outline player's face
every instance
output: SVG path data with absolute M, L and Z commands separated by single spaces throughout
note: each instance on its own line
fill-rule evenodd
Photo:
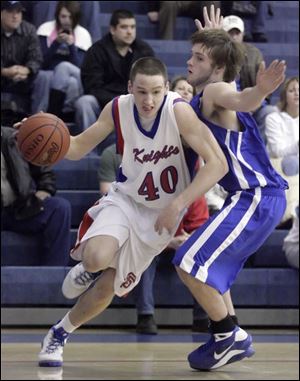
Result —
M 207 48 L 200 44 L 195 44 L 192 48 L 192 54 L 191 58 L 187 62 L 187 68 L 188 70 L 187 79 L 190 84 L 195 87 L 204 86 L 207 84 L 215 81 L 215 69 L 212 65 L 212 61 L 209 57 Z
M 292 81 L 288 86 L 286 92 L 287 101 L 287 105 L 292 107 L 297 106 L 299 107 L 299 82 L 297 81 Z
M 135 104 L 137 108 L 138 112 L 141 117 L 149 119 L 155 117 L 164 99 L 164 97 L 167 93 L 169 88 L 164 79 L 162 75 L 146 75 L 138 73 L 132 84 L 129 80 L 128 91 L 134 95 Z
M 110 30 L 111 35 L 112 33 L 113 39 L 117 45 L 126 46 L 130 46 L 134 41 L 136 37 L 136 22 L 134 18 L 130 18 L 128 19 L 120 19 L 119 22 L 116 27 L 111 27 Z
M 181 97 L 189 102 L 190 102 L 193 97 L 193 87 L 185 80 L 179 80 L 176 85 L 174 89 L 174 91 L 181 95 Z

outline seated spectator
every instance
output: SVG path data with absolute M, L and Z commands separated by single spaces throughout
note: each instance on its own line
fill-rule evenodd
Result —
M 260 65 L 263 60 L 263 56 L 260 50 L 252 44 L 246 43 L 244 41 L 245 26 L 243 21 L 240 17 L 233 15 L 228 15 L 223 20 L 223 28 L 230 36 L 236 42 L 243 44 L 245 55 L 244 62 L 240 72 L 239 77 L 236 81 L 238 90 L 243 90 L 248 87 L 253 87 L 256 83 L 256 76 Z M 253 111 L 253 116 L 256 121 L 261 136 L 264 141 L 266 140 L 265 135 L 265 119 L 268 114 L 275 111 L 275 107 L 269 104 L 270 100 L 266 98 L 258 109 Z
M 163 40 L 173 40 L 177 16 L 185 16 L 193 18 L 199 18 L 203 23 L 202 12 L 204 6 L 208 7 L 213 4 L 217 7 L 220 7 L 220 1 L 147 1 L 147 14 L 151 22 L 159 22 L 159 38 Z
M 291 267 L 293 267 L 297 269 L 299 269 L 299 204 L 298 204 L 293 213 L 293 222 L 292 227 L 287 235 L 284 240 L 283 247 L 287 260 Z
M 80 75 L 80 69 L 85 53 L 92 44 L 91 37 L 88 31 L 78 24 L 80 16 L 80 3 L 77 1 L 58 1 L 55 13 L 55 20 L 49 21 L 43 24 L 38 28 L 37 33 L 40 39 L 44 60 L 42 69 L 39 73 L 34 91 L 35 99 L 33 106 L 33 112 L 37 112 L 44 110 L 62 117 L 62 111 L 74 111 L 74 101 L 83 93 Z
M 101 17 L 101 10 L 99 1 L 80 1 L 80 7 L 81 11 L 80 20 L 80 24 L 86 29 L 87 29 L 92 37 L 93 43 L 102 37 L 101 28 L 101 24 L 99 21 Z M 37 28 L 42 24 L 55 18 L 55 13 L 57 5 L 57 1 L 26 1 L 22 3 L 26 10 L 25 17 L 27 21 L 33 24 Z
M 20 120 L 31 113 L 31 99 L 33 83 L 42 63 L 42 55 L 35 27 L 29 23 L 23 20 L 23 7 L 20 1 L 1 1 L 1 119 L 3 124 L 10 125 Z
M 299 82 L 298 77 L 293 77 L 287 79 L 283 85 L 280 94 L 280 99 L 278 105 L 278 112 L 271 113 L 267 116 L 266 121 L 267 150 L 270 156 L 272 164 L 277 171 L 289 182 L 289 188 L 286 192 L 287 200 L 287 207 L 280 226 L 282 228 L 291 226 L 294 207 L 299 201 L 299 172 L 295 173 L 292 168 L 299 159 Z M 285 168 L 283 172 L 283 163 Z M 291 160 L 294 155 L 295 159 Z
M 84 93 L 76 102 L 75 118 L 76 124 L 80 129 L 86 129 L 95 122 L 104 106 L 115 97 L 124 94 L 129 93 L 127 89 L 129 77 L 129 72 L 132 65 L 137 59 L 148 56 L 154 56 L 154 52 L 148 43 L 136 38 L 136 21 L 134 15 L 129 10 L 115 10 L 111 16 L 109 33 L 100 40 L 93 44 L 86 54 L 81 69 L 81 77 Z M 114 136 L 109 136 L 98 148 L 100 152 L 107 146 L 114 143 Z
M 190 102 L 193 97 L 196 93 L 195 88 L 194 88 L 187 82 L 187 78 L 184 76 L 177 76 L 172 79 L 172 80 L 170 84 L 170 90 L 176 92 L 181 95 L 181 97 L 189 102 Z
M 16 144 L 15 134 L 16 130 L 9 127 L 1 127 L 1 230 L 6 230 L 24 234 L 34 234 L 42 238 L 43 248 L 41 252 L 39 265 L 46 266 L 65 266 L 69 264 L 71 207 L 68 201 L 60 197 L 55 197 L 56 189 L 54 172 L 48 167 L 39 167 L 30 164 L 22 158 Z
M 244 38 L 244 42 L 253 42 L 264 43 L 268 41 L 267 37 L 265 33 L 265 20 L 268 11 L 269 16 L 273 16 L 272 6 L 265 1 L 234 1 L 232 2 L 222 2 L 230 4 L 226 7 L 226 15 L 230 14 L 235 15 L 241 17 L 245 24 L 245 28 L 246 30 Z

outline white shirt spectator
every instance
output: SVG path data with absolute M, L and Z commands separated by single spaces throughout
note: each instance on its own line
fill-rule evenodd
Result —
M 299 115 L 295 118 L 291 117 L 287 112 L 283 111 L 284 112 L 274 112 L 268 115 L 266 119 L 266 128 L 267 146 L 267 150 L 271 158 L 283 157 L 287 155 L 295 155 L 299 154 Z

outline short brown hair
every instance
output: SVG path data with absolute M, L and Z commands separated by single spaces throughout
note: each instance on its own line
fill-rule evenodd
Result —
M 287 89 L 290 84 L 295 81 L 299 83 L 299 79 L 298 76 L 297 76 L 286 79 L 287 80 L 283 83 L 280 94 L 280 98 L 277 104 L 277 105 L 280 110 L 281 111 L 285 111 L 287 107 Z
M 245 55 L 245 51 L 242 44 L 232 41 L 228 33 L 223 30 L 215 29 L 211 29 L 194 33 L 191 37 L 192 45 L 201 44 L 205 46 L 208 50 L 208 54 L 212 61 L 214 67 L 225 67 L 224 75 L 223 78 L 224 82 L 232 82 L 236 77 L 239 73 L 243 64 Z
M 133 82 L 137 74 L 143 74 L 151 76 L 158 75 L 162 75 L 166 83 L 168 81 L 168 77 L 166 65 L 161 61 L 157 58 L 153 57 L 143 57 L 134 62 L 134 63 L 131 68 L 130 75 L 130 81 Z

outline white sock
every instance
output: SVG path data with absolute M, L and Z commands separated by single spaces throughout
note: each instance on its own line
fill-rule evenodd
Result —
M 79 327 L 76 327 L 70 322 L 69 315 L 70 312 L 68 312 L 62 320 L 54 326 L 56 328 L 54 329 L 60 328 L 62 327 L 66 332 L 70 333 L 76 330 Z

